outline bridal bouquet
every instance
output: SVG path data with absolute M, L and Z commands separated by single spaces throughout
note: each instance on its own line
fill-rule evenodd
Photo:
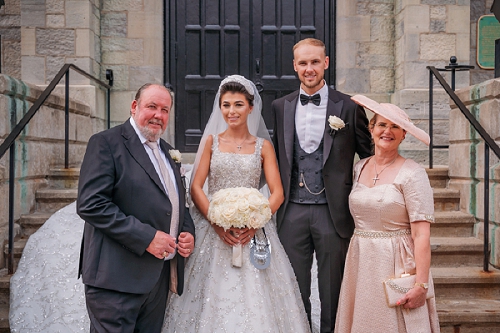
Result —
M 265 197 L 255 188 L 238 187 L 234 188 L 221 189 L 213 195 L 209 205 L 208 214 L 208 219 L 213 223 L 227 230 L 232 227 L 241 228 L 247 227 L 257 229 L 262 228 L 271 218 L 271 211 L 268 199 Z M 233 247 L 233 256 L 232 265 L 240 268 L 242 263 L 241 249 L 241 245 Z

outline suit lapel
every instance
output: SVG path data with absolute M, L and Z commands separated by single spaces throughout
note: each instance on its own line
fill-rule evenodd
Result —
M 327 109 L 325 123 L 324 137 L 323 156 L 323 167 L 328 158 L 333 144 L 334 136 L 330 134 L 330 128 L 328 122 L 329 116 L 336 116 L 341 118 L 342 109 L 343 105 L 343 100 L 338 99 L 334 90 L 333 89 L 329 89 Z
M 298 92 L 293 99 L 285 101 L 284 110 L 284 138 L 285 150 L 287 159 L 290 166 L 292 166 L 293 158 L 294 141 L 295 125 L 295 118 L 296 108 L 298 97 Z
M 155 169 L 154 166 L 145 150 L 145 149 L 129 120 L 124 125 L 122 132 L 122 136 L 125 138 L 124 145 L 131 155 L 145 171 L 156 185 L 166 194 L 165 190 Z

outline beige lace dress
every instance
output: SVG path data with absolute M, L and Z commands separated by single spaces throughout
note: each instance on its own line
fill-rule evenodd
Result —
M 378 332 L 382 333 L 393 332 L 440 332 L 434 297 L 428 300 L 423 307 L 413 310 L 406 310 L 399 307 L 388 308 L 384 289 L 383 281 L 389 278 L 398 277 L 404 272 L 415 273 L 414 246 L 410 231 L 410 222 L 425 221 L 433 222 L 434 207 L 433 202 L 433 195 L 425 169 L 411 159 L 406 160 L 392 184 L 382 184 L 370 188 L 358 182 L 360 172 L 369 158 L 357 162 L 355 167 L 353 188 L 349 198 L 350 211 L 354 219 L 356 228 L 350 244 L 345 265 L 345 270 L 339 303 L 335 332 Z M 429 288 L 433 288 L 431 277 Z

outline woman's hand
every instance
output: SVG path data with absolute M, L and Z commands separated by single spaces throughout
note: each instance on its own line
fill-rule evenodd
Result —
M 225 231 L 224 232 L 224 228 L 214 224 L 211 224 L 215 231 L 224 243 L 230 246 L 234 246 L 240 244 L 243 246 L 250 242 L 254 235 L 257 229 L 245 228 L 231 228 Z
M 406 309 L 414 309 L 423 306 L 426 302 L 426 300 L 427 290 L 417 285 L 418 286 L 414 286 L 411 290 L 406 293 L 404 297 L 400 299 L 397 303 L 399 305 Z
M 256 232 L 256 229 L 250 228 L 231 228 L 232 233 L 237 236 L 241 245 L 244 246 L 249 243 L 254 236 Z

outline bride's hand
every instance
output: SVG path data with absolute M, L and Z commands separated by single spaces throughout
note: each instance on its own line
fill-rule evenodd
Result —
M 221 227 L 217 225 L 213 224 L 212 223 L 212 227 L 213 227 L 215 231 L 224 243 L 230 246 L 234 246 L 238 244 L 239 244 L 239 242 L 238 238 L 233 235 L 231 229 L 229 229 L 226 231 Z
M 240 230 L 239 239 L 241 245 L 243 246 L 249 243 L 254 236 L 257 230 L 258 229 L 249 228 L 245 228 L 243 229 L 238 229 Z

